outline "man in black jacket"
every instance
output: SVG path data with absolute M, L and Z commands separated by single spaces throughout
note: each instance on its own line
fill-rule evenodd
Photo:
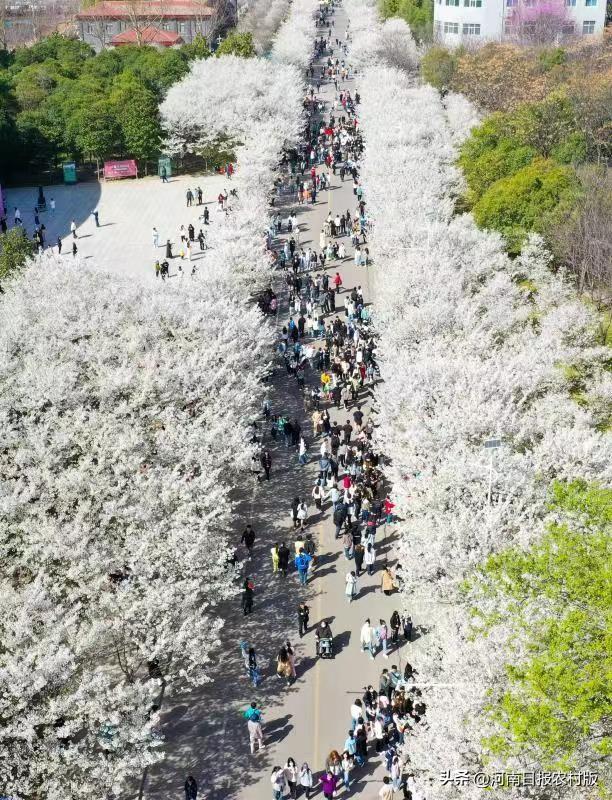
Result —
M 289 562 L 290 552 L 285 543 L 283 542 L 278 550 L 278 556 L 279 570 L 282 576 L 286 578 Z
M 309 617 L 309 607 L 304 603 L 300 603 L 298 607 L 298 612 L 299 632 L 300 638 L 307 633 Z
M 245 546 L 247 550 L 248 554 L 248 558 L 250 561 L 252 554 L 252 550 L 255 540 L 255 533 L 250 524 L 248 524 L 242 534 L 241 541 Z

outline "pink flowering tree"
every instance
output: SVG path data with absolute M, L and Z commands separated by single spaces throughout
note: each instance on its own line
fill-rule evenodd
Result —
M 511 32 L 519 41 L 540 44 L 544 44 L 559 41 L 560 38 L 573 32 L 573 19 L 564 0 L 517 0 L 517 4 L 513 8 L 508 20 Z

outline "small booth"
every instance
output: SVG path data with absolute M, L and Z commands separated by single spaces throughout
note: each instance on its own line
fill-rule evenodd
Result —
M 163 174 L 167 178 L 172 177 L 172 163 L 170 157 L 166 156 L 161 156 L 158 160 L 158 177 L 162 177 Z
M 63 175 L 63 179 L 65 184 L 75 184 L 77 181 L 77 177 L 76 162 L 67 162 L 62 165 Z

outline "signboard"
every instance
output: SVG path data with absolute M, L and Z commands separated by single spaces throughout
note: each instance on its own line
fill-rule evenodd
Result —
M 108 161 L 104 163 L 104 179 L 111 179 L 129 177 L 137 177 L 137 166 L 135 160 L 123 160 L 119 161 Z
M 161 177 L 162 175 L 162 169 L 165 169 L 165 174 L 167 178 L 171 177 L 172 173 L 172 167 L 171 160 L 168 156 L 163 156 L 158 159 L 158 176 Z
M 63 164 L 63 176 L 65 184 L 75 184 L 77 181 L 77 177 L 76 164 L 73 162 L 68 162 Z

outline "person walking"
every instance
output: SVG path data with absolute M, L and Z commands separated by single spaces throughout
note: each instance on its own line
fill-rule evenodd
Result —
M 374 571 L 375 555 L 375 551 L 373 545 L 370 543 L 368 543 L 364 559 L 366 566 L 368 575 L 372 575 Z
M 307 762 L 304 762 L 300 768 L 299 777 L 299 784 L 304 790 L 306 800 L 309 800 L 314 782 L 312 772 Z
M 399 633 L 401 625 L 401 618 L 399 613 L 397 609 L 393 611 L 390 619 L 391 633 L 391 640 L 393 644 L 397 644 L 399 640 Z
M 254 585 L 248 576 L 246 577 L 243 584 L 242 603 L 243 615 L 246 616 L 252 613 L 253 603 Z
M 277 574 L 279 570 L 279 546 L 276 542 L 270 549 L 271 554 L 273 575 Z
M 357 730 L 355 735 L 356 749 L 355 759 L 360 767 L 364 766 L 367 760 L 368 755 L 367 750 L 367 734 L 365 725 L 361 725 Z
M 269 450 L 263 450 L 260 457 L 260 462 L 264 472 L 266 480 L 270 480 L 270 475 L 272 459 L 271 454 Z
M 308 449 L 304 437 L 300 435 L 299 445 L 298 458 L 300 465 L 305 466 L 308 460 Z
M 386 696 L 390 703 L 392 691 L 392 683 L 390 675 L 388 669 L 384 668 L 382 672 L 379 679 L 379 695 Z
M 160 247 L 159 246 L 159 233 L 156 227 L 153 227 L 152 232 L 152 239 L 154 248 Z
M 320 483 L 317 481 L 313 488 L 312 492 L 312 496 L 315 503 L 315 506 L 320 513 L 322 512 L 322 503 L 325 498 L 325 492 Z
M 185 796 L 185 800 L 197 800 L 198 788 L 197 783 L 195 779 L 191 774 L 186 779 L 184 784 Z
M 341 763 L 344 786 L 347 791 L 350 787 L 351 783 L 351 772 L 354 767 L 354 756 L 345 750 L 343 753 Z
M 300 529 L 302 529 L 305 527 L 308 516 L 308 509 L 306 503 L 303 501 L 301 501 L 298 506 L 296 514 Z
M 357 576 L 359 576 L 361 572 L 364 560 L 365 554 L 365 549 L 362 543 L 359 541 L 354 544 L 354 556 L 356 572 Z
M 242 534 L 241 540 L 241 544 L 245 545 L 248 554 L 247 559 L 251 561 L 252 555 L 252 550 L 255 540 L 255 533 L 250 524 L 248 524 Z
M 288 568 L 290 553 L 289 549 L 284 542 L 283 542 L 278 549 L 278 560 L 280 573 L 282 577 L 286 577 Z
M 304 547 L 300 547 L 298 554 L 295 559 L 295 564 L 298 574 L 299 580 L 301 585 L 306 585 L 309 567 L 312 560 L 312 558 L 305 552 Z
M 356 597 L 357 593 L 357 577 L 354 571 L 350 571 L 346 576 L 345 581 L 345 594 L 349 603 Z
M 288 686 L 291 682 L 292 678 L 292 670 L 291 665 L 286 647 L 283 645 L 280 649 L 276 660 L 277 666 L 276 670 L 278 678 L 284 678 L 287 682 Z
M 298 605 L 298 615 L 299 633 L 300 637 L 306 634 L 308 629 L 309 615 L 309 607 L 303 602 Z
M 383 776 L 383 784 L 381 788 L 378 793 L 380 800 L 393 800 L 393 787 L 391 783 L 391 778 L 388 776 Z
M 382 647 L 382 653 L 384 658 L 388 658 L 387 646 L 389 635 L 389 631 L 386 622 L 380 618 L 377 633 L 377 637 Z
M 394 580 L 389 566 L 388 565 L 384 568 L 381 580 L 381 588 L 383 592 L 386 596 L 390 596 L 395 589 Z
M 254 688 L 257 688 L 261 678 L 257 662 L 256 652 L 254 647 L 249 647 L 247 657 L 247 670 L 249 678 Z
M 285 774 L 285 770 L 279 766 L 274 766 L 271 775 L 271 781 L 273 793 L 273 800 L 281 800 L 286 794 L 288 790 L 288 787 Z
M 260 750 L 265 749 L 262 726 L 263 719 L 261 711 L 258 706 L 257 702 L 253 701 L 243 715 L 247 722 L 247 727 L 249 735 L 250 747 L 251 754 L 255 753 L 256 744 Z
M 375 634 L 369 618 L 367 618 L 362 626 L 360 633 L 360 640 L 362 651 L 371 653 L 370 656 L 373 660 L 375 656 Z
M 72 246 L 72 253 L 73 257 L 76 257 L 78 250 L 76 243 L 76 242 L 73 241 Z
M 289 790 L 289 796 L 294 800 L 297 798 L 297 786 L 299 777 L 299 773 L 296 762 L 292 757 L 289 757 L 284 768 L 285 777 Z
M 74 218 L 71 222 L 70 226 L 70 230 L 74 239 L 78 238 L 77 237 L 77 227 Z
M 99 218 L 99 213 L 97 209 L 92 210 L 92 215 L 94 218 L 96 227 L 100 227 Z
M 327 800 L 331 800 L 334 796 L 336 789 L 337 783 L 337 779 L 332 773 L 328 771 L 319 779 L 323 793 L 324 798 Z

